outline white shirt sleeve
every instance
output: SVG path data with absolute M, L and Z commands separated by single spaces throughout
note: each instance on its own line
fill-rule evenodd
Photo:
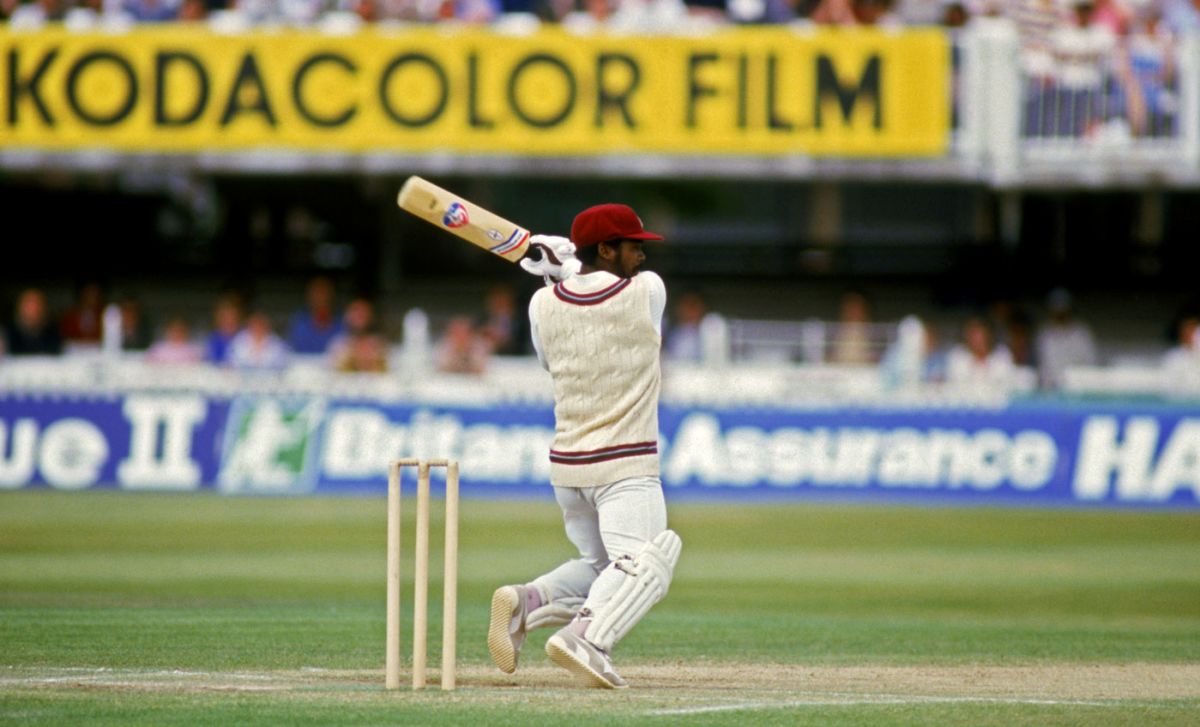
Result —
M 662 322 L 667 301 L 667 295 L 664 282 L 660 276 L 651 271 L 643 271 L 638 273 L 639 277 L 646 276 L 649 284 L 649 310 L 651 322 L 661 338 L 662 332 Z
M 540 340 L 538 317 L 537 316 L 537 297 L 536 293 L 530 301 L 528 312 L 530 324 L 530 328 L 531 342 L 539 362 L 544 369 L 549 370 L 543 352 Z

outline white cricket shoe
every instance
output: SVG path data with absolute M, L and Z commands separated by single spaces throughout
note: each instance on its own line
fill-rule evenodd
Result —
M 525 621 L 526 617 L 527 587 L 520 585 L 507 585 L 499 588 L 493 593 L 487 641 L 490 655 L 496 666 L 502 671 L 510 674 L 516 671 L 519 654 L 526 637 Z
M 556 632 L 547 642 L 545 649 L 552 661 L 570 672 L 589 686 L 610 689 L 621 689 L 627 687 L 627 682 L 617 674 L 607 653 L 576 634 L 567 626 Z

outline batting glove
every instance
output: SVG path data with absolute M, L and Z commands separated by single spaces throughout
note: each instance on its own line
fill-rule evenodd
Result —
M 520 260 L 521 267 L 532 275 L 542 275 L 548 284 L 565 281 L 580 271 L 583 264 L 575 257 L 575 247 L 571 241 L 565 237 L 546 235 L 532 235 L 529 242 L 530 250 L 540 253 L 539 258 L 527 257 Z

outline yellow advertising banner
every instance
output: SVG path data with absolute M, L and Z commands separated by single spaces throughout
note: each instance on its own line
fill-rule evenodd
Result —
M 932 156 L 944 152 L 948 137 L 950 60 L 946 36 L 935 30 L 826 30 L 802 32 L 784 28 L 731 29 L 696 37 L 576 35 L 554 28 L 519 38 L 479 29 L 368 30 L 348 37 L 293 31 L 221 36 L 200 28 L 159 26 L 118 34 L 78 34 L 55 28 L 34 32 L 0 31 L 0 146 L 51 149 L 109 148 L 124 151 L 183 152 L 279 149 L 313 152 L 494 153 L 525 155 L 591 155 L 618 153 L 885 156 Z

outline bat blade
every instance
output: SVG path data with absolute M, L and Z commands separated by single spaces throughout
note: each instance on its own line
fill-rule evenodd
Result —
M 398 194 L 397 203 L 400 208 L 483 249 L 513 262 L 518 262 L 529 248 L 530 231 L 488 210 L 458 196 L 418 176 L 410 176 Z

